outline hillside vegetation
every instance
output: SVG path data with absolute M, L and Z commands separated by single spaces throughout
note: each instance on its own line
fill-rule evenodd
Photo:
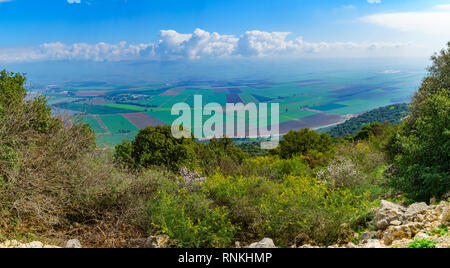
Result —
M 376 122 L 383 123 L 388 122 L 392 124 L 400 124 L 402 119 L 408 115 L 409 111 L 409 104 L 396 104 L 388 106 L 379 108 L 365 113 L 356 117 L 352 118 L 344 123 L 338 125 L 327 131 L 326 132 L 332 137 L 344 137 L 347 135 L 354 135 L 365 126 Z
M 355 234 L 374 229 L 375 220 L 372 208 L 379 206 L 381 199 L 392 199 L 405 202 L 439 200 L 450 190 L 449 167 L 450 140 L 449 136 L 450 98 L 449 94 L 450 44 L 448 48 L 432 58 L 433 62 L 429 74 L 416 94 L 410 108 L 410 115 L 399 125 L 375 123 L 366 125 L 350 139 L 334 140 L 328 135 L 305 129 L 288 133 L 277 148 L 262 156 L 245 153 L 229 139 L 215 139 L 202 144 L 193 139 L 173 139 L 169 127 L 149 127 L 140 131 L 132 142 L 124 142 L 113 150 L 97 148 L 93 131 L 86 125 L 64 125 L 62 120 L 51 117 L 44 98 L 26 99 L 25 76 L 2 71 L 0 78 L 0 239 L 39 240 L 59 245 L 69 238 L 78 238 L 88 247 L 137 247 L 150 235 L 164 234 L 170 238 L 169 247 L 232 247 L 238 241 L 245 245 L 265 237 L 272 237 L 277 245 L 284 247 L 303 244 L 326 245 L 355 241 Z

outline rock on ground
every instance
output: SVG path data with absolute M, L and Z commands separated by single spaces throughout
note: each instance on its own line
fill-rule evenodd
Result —
M 276 247 L 272 239 L 268 238 L 265 238 L 259 242 L 254 243 L 249 246 L 248 248 L 276 248 Z
M 151 236 L 147 238 L 141 246 L 141 248 L 168 248 L 170 243 L 170 238 L 166 235 L 159 235 L 157 236 Z
M 7 241 L 3 242 L 5 243 L 0 243 L 0 248 L 58 248 L 60 247 L 49 245 L 44 245 L 42 242 L 36 241 L 28 243 L 22 243 L 15 240 L 11 240 Z
M 77 239 L 73 239 L 68 241 L 67 240 L 66 247 L 67 248 L 82 248 L 81 242 Z

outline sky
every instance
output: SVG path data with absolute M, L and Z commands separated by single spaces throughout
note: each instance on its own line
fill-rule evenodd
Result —
M 434 52 L 444 47 L 450 39 L 450 1 L 445 0 L 248 0 L 51 0 L 0 0 L 0 63 L 16 63 L 66 60 L 71 61 L 116 61 L 133 60 L 165 61 L 179 59 L 193 61 L 202 59 L 255 58 L 301 58 L 428 57 Z

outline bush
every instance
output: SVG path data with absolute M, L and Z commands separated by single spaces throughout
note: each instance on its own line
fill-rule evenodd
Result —
M 179 170 L 183 166 L 191 167 L 195 164 L 194 147 L 196 143 L 194 139 L 188 139 L 184 138 L 176 139 L 172 135 L 170 126 L 159 126 L 157 127 L 148 127 L 139 131 L 139 132 L 132 144 L 125 142 L 123 144 L 116 147 L 116 152 L 115 156 L 116 162 L 120 162 L 124 164 L 133 165 L 144 168 L 148 168 L 152 166 L 163 166 L 175 171 Z
M 147 212 L 148 218 L 151 224 L 147 229 L 165 234 L 175 241 L 177 246 L 184 248 L 200 248 L 211 247 L 218 248 L 229 247 L 234 238 L 237 229 L 231 222 L 229 216 L 229 212 L 225 207 L 215 206 L 208 200 L 204 194 L 197 192 L 189 192 L 186 188 L 182 188 L 177 191 L 161 191 L 151 200 L 147 204 Z
M 220 139 L 211 139 L 208 143 L 204 144 L 200 144 L 195 147 L 195 151 L 198 167 L 207 175 L 212 175 L 219 171 L 226 175 L 234 175 L 239 173 L 242 165 L 246 159 L 248 159 L 248 154 L 243 152 L 240 148 L 235 145 L 232 139 L 226 138 Z
M 379 123 L 376 122 L 365 126 L 352 137 L 352 140 L 356 141 L 367 140 L 371 137 L 376 137 L 381 136 L 384 132 L 385 127 L 386 129 L 386 125 Z
M 417 240 L 416 238 L 416 240 L 408 245 L 408 248 L 416 249 L 431 248 L 435 248 L 437 243 L 436 242 L 425 239 Z
M 326 184 L 329 188 L 338 187 L 349 187 L 353 188 L 361 185 L 364 181 L 364 175 L 360 172 L 358 168 L 351 159 L 346 158 L 339 156 L 329 162 L 327 166 L 320 170 L 319 170 L 317 175 L 319 180 Z
M 448 159 L 450 152 L 450 132 L 448 128 L 450 115 L 450 41 L 448 47 L 432 57 L 433 64 L 429 69 L 429 74 L 424 80 L 421 87 L 413 97 L 410 116 L 406 118 L 397 134 L 393 135 L 387 147 L 390 155 L 399 169 L 399 173 L 391 178 L 391 184 L 395 189 L 405 192 L 408 197 L 415 200 L 428 202 L 431 197 L 439 197 L 446 193 L 450 190 L 450 163 Z
M 367 209 L 367 205 L 361 197 L 352 195 L 349 191 L 337 189 L 333 190 L 329 189 L 309 177 L 287 176 L 283 181 L 277 182 L 258 177 L 225 177 L 218 174 L 204 181 L 204 186 L 211 197 L 219 204 L 229 208 L 233 222 L 241 226 L 241 236 L 260 237 L 264 236 L 273 238 L 279 245 L 288 246 L 294 244 L 299 236 L 306 236 L 315 243 L 328 245 L 347 238 L 349 229 L 343 225 L 356 220 L 358 215 Z
M 255 176 L 267 178 L 273 180 L 282 180 L 285 176 L 289 175 L 302 176 L 308 176 L 312 175 L 312 171 L 308 164 L 307 158 L 301 156 L 288 159 L 281 159 L 277 156 L 266 156 L 264 157 L 259 157 L 248 159 L 245 164 L 245 168 L 241 175 L 248 176 Z
M 420 115 L 417 115 L 415 122 L 409 122 L 405 123 L 395 141 L 397 153 L 395 157 L 395 162 L 399 167 L 399 173 L 393 177 L 391 183 L 395 188 L 403 191 L 411 198 L 415 200 L 428 202 L 432 196 L 439 197 L 446 193 L 450 190 L 450 162 L 447 160 L 450 153 L 450 132 L 448 128 L 450 115 L 450 91 L 444 91 L 429 97 L 419 104 L 420 108 Z
M 303 129 L 299 131 L 291 131 L 282 138 L 278 147 L 269 152 L 273 155 L 277 155 L 284 159 L 288 159 L 297 156 L 305 156 L 311 166 L 316 166 L 321 165 L 325 162 L 326 158 L 326 154 L 330 152 L 333 147 L 333 143 L 331 137 L 325 133 L 319 134 L 315 131 L 307 129 Z

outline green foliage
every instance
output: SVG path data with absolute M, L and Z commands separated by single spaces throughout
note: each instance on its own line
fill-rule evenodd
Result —
M 245 153 L 238 147 L 234 144 L 233 139 L 223 138 L 221 139 L 211 139 L 208 143 L 204 144 L 200 144 L 194 148 L 196 148 L 196 154 L 197 164 L 202 171 L 207 175 L 212 175 L 218 171 L 222 172 L 224 174 L 229 175 L 236 174 L 239 170 L 245 159 L 247 159 L 249 156 Z
M 140 131 L 134 141 L 130 143 L 126 141 L 116 147 L 114 158 L 116 163 L 131 167 L 149 168 L 151 166 L 162 166 L 177 172 L 182 166 L 201 171 L 207 175 L 213 174 L 219 170 L 225 174 L 235 174 L 239 171 L 241 166 L 248 155 L 239 148 L 235 146 L 232 139 L 213 139 L 206 143 L 198 143 L 193 139 L 177 139 L 172 136 L 170 127 L 149 127 Z
M 128 141 L 124 141 L 123 143 L 116 146 L 115 149 L 114 157 L 114 161 L 116 164 L 123 165 L 126 167 L 135 167 L 135 161 L 132 155 L 133 151 L 133 145 L 132 143 Z
M 280 245 L 289 246 L 300 234 L 317 243 L 326 244 L 336 243 L 339 239 L 346 239 L 348 229 L 342 225 L 350 222 L 367 209 L 367 205 L 362 198 L 354 195 L 348 191 L 339 189 L 331 190 L 320 184 L 315 179 L 295 176 L 287 176 L 281 181 L 277 182 L 259 177 L 226 177 L 218 174 L 207 179 L 204 183 L 204 187 L 211 197 L 216 202 L 229 208 L 233 222 L 240 223 L 245 235 L 251 235 L 271 237 Z
M 416 200 L 428 202 L 432 196 L 439 197 L 450 190 L 450 161 L 448 161 L 450 153 L 450 87 L 448 77 L 450 62 L 450 43 L 447 51 L 442 51 L 440 55 L 432 58 L 434 65 L 429 68 L 430 73 L 415 96 L 411 108 L 411 115 L 405 120 L 398 134 L 394 135 L 388 147 L 390 154 L 394 159 L 395 164 L 399 167 L 399 173 L 392 177 L 391 183 L 393 187 L 406 193 L 409 198 Z
M 27 95 L 26 90 L 24 87 L 26 80 L 25 76 L 17 73 L 9 73 L 4 70 L 0 72 L 0 120 L 8 121 L 12 124 L 22 124 L 18 126 L 24 130 L 30 129 L 41 132 L 49 131 L 50 127 L 60 127 L 59 122 L 51 117 L 51 109 L 47 105 L 46 99 L 43 97 L 37 97 L 30 100 L 25 99 Z M 26 116 L 26 121 L 17 122 L 18 120 L 22 120 Z
M 242 151 L 247 153 L 251 156 L 253 157 L 262 156 L 266 156 L 269 154 L 268 150 L 265 150 L 261 149 L 261 143 L 259 142 L 244 142 L 242 143 L 237 145 Z
M 435 241 L 431 241 L 426 239 L 417 240 L 416 238 L 416 240 L 408 245 L 408 248 L 415 249 L 433 248 L 435 248 L 437 243 Z
M 450 234 L 448 230 L 448 226 L 445 225 L 441 225 L 441 226 L 433 228 L 432 230 L 428 232 L 429 235 L 442 237 L 443 236 L 450 236 Z
M 396 104 L 388 106 L 379 108 L 350 119 L 344 123 L 339 125 L 326 132 L 332 137 L 344 137 L 347 135 L 355 135 L 362 128 L 369 124 L 378 122 L 381 123 L 388 122 L 392 124 L 400 124 L 402 119 L 408 115 L 409 111 L 409 104 Z
M 308 164 L 307 159 L 301 156 L 288 159 L 281 159 L 277 156 L 266 156 L 264 157 L 259 157 L 248 159 L 245 164 L 245 172 L 242 173 L 242 175 L 250 176 L 254 175 L 255 176 L 267 178 L 273 180 L 282 180 L 285 176 L 289 175 L 302 176 L 310 176 L 313 174 L 312 170 Z
M 291 131 L 287 134 L 282 137 L 284 138 L 280 141 L 280 145 L 275 149 L 270 152 L 274 155 L 279 155 L 282 159 L 287 159 L 291 158 L 295 156 L 304 156 L 309 159 L 309 163 L 313 165 L 321 163 L 322 158 L 324 153 L 328 153 L 333 148 L 333 144 L 332 140 L 329 135 L 324 133 L 320 134 L 312 130 L 308 129 L 303 129 L 299 131 Z
M 195 140 L 183 138 L 177 139 L 172 136 L 171 130 L 171 126 L 160 126 L 156 127 L 148 127 L 139 131 L 139 132 L 132 144 L 125 142 L 117 147 L 115 159 L 126 164 L 134 164 L 145 169 L 151 166 L 163 166 L 173 170 L 177 170 L 183 166 L 192 167 L 194 156 L 193 147 L 195 144 Z
M 26 91 L 24 87 L 23 87 L 26 81 L 26 79 L 23 75 L 19 74 L 9 73 L 4 70 L 0 72 L 0 113 L 8 112 L 8 109 L 22 104 L 23 100 L 26 95 Z
M 177 191 L 159 191 L 154 198 L 147 203 L 146 211 L 151 224 L 147 228 L 167 235 L 176 242 L 176 246 L 184 248 L 198 248 L 213 247 L 218 248 L 230 246 L 237 229 L 231 222 L 229 216 L 229 212 L 226 207 L 214 206 L 210 200 L 202 193 L 196 192 L 188 192 L 185 187 Z
M 371 137 L 377 137 L 382 135 L 386 126 L 383 124 L 375 122 L 365 126 L 352 137 L 353 141 L 367 140 Z
M 0 144 L 0 178 L 2 178 L 2 180 L 6 181 L 10 178 L 10 173 L 16 169 L 17 169 L 19 162 L 20 156 L 18 152 L 6 144 Z
M 418 109 L 418 104 L 425 100 L 430 96 L 442 91 L 450 90 L 450 42 L 449 42 L 446 49 L 440 51 L 440 53 L 436 54 L 431 57 L 433 64 L 428 68 L 429 74 L 424 80 L 421 87 L 418 91 L 413 97 L 412 106 L 413 112 Z

